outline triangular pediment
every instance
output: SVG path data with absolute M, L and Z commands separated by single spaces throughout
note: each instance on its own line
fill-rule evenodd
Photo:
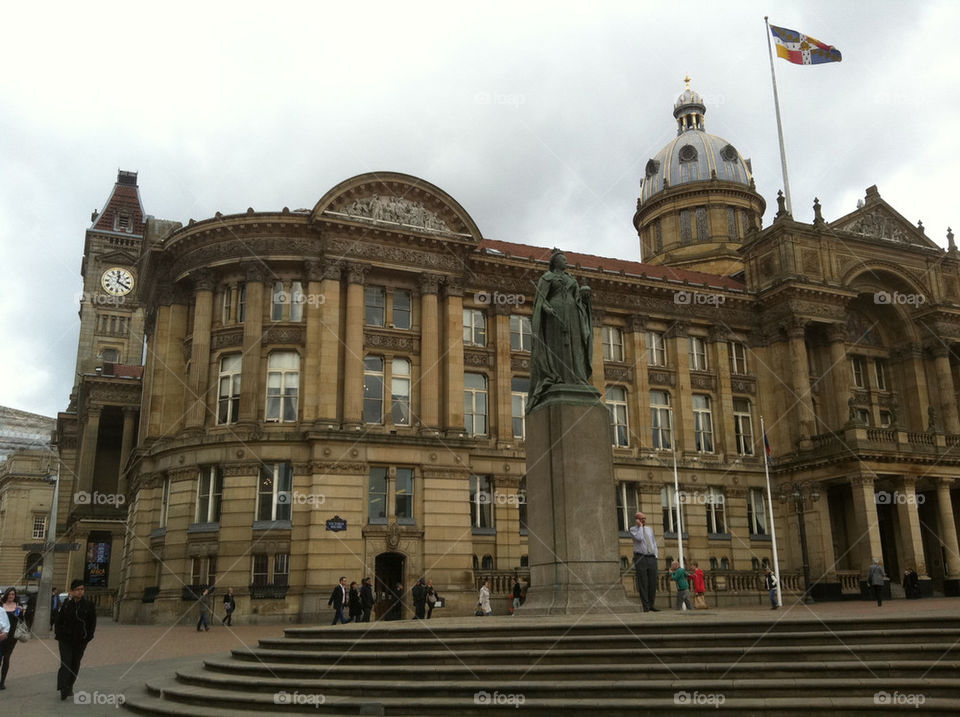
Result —
M 100 255 L 95 258 L 100 265 L 123 265 L 132 266 L 136 264 L 137 260 L 136 256 L 120 251 L 115 251 Z
M 871 187 L 867 194 L 867 201 L 854 211 L 830 223 L 831 228 L 867 238 L 900 244 L 939 249 L 938 245 L 926 236 L 922 229 L 914 225 L 877 195 L 875 187 Z

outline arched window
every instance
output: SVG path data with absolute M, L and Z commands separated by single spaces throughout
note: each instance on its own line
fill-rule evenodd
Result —
M 753 557 L 751 560 L 752 569 L 755 570 L 759 570 L 760 568 L 760 563 L 758 559 L 759 558 Z
M 24 576 L 26 580 L 36 579 L 40 579 L 43 565 L 43 556 L 39 553 L 31 553 L 27 555 L 25 562 Z
M 472 557 L 473 569 L 475 571 L 479 570 L 479 560 L 477 555 L 473 555 Z
M 493 559 L 491 555 L 484 555 L 481 562 L 481 568 L 484 570 L 491 570 L 494 568 L 494 564 Z
M 527 555 L 522 555 L 520 561 L 520 566 L 523 567 L 528 567 L 529 565 L 529 560 Z
M 721 559 L 721 564 L 720 562 L 721 569 L 725 570 L 729 570 L 730 568 L 729 559 L 725 557 Z
M 709 561 L 711 570 L 716 570 L 718 567 L 718 562 L 716 558 L 714 557 L 710 557 Z

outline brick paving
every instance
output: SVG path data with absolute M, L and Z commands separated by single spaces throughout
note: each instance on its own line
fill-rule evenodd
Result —
M 139 690 L 147 679 L 158 676 L 169 677 L 180 666 L 201 661 L 204 657 L 228 653 L 231 649 L 254 644 L 261 638 L 280 636 L 288 624 L 240 625 L 229 629 L 215 624 L 209 632 L 199 633 L 192 626 L 172 626 L 119 625 L 103 619 L 98 627 L 96 639 L 89 645 L 75 689 L 78 693 L 86 693 L 101 704 L 76 704 L 71 698 L 62 703 L 55 689 L 59 661 L 56 642 L 51 638 L 33 640 L 17 646 L 7 680 L 7 689 L 0 694 L 0 699 L 9 713 L 32 717 L 71 715 L 83 717 L 123 714 L 114 705 L 119 695 L 131 690 Z M 878 607 L 872 602 L 860 601 L 788 605 L 774 612 L 762 604 L 752 608 L 718 608 L 681 615 L 663 607 L 660 612 L 633 616 L 629 622 L 670 623 L 690 619 L 705 622 L 748 619 L 763 622 L 817 618 L 874 617 L 880 615 L 904 619 L 911 617 L 940 615 L 955 617 L 960 615 L 960 598 L 933 598 L 920 600 L 891 600 Z M 485 619 L 520 620 L 553 620 L 559 618 L 514 618 L 505 616 Z M 479 618 L 434 618 L 438 623 L 451 620 L 470 622 Z M 602 619 L 602 616 L 587 616 L 585 620 Z M 661 595 L 660 606 L 666 605 L 666 597 Z M 337 629 L 361 629 L 357 625 Z

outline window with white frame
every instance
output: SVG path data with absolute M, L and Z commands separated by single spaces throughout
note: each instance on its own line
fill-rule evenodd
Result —
M 690 370 L 703 371 L 708 369 L 706 342 L 702 337 L 692 336 L 688 337 Z
M 303 292 L 302 285 L 298 280 L 291 283 L 291 290 L 289 295 L 290 311 L 289 321 L 294 322 L 298 322 L 302 321 L 303 315 L 303 308 L 306 298 Z
M 634 517 L 639 510 L 640 502 L 636 483 L 632 482 L 618 482 L 616 488 L 616 500 L 618 524 L 618 530 L 621 532 L 627 532 L 634 523 Z
M 32 539 L 37 540 L 46 540 L 46 534 L 47 516 L 43 515 L 34 515 L 33 520 Z
M 629 445 L 629 432 L 627 410 L 627 394 L 625 388 L 618 386 L 608 386 L 606 390 L 606 403 L 610 414 L 612 445 L 616 447 L 625 447 Z
M 621 362 L 624 360 L 623 339 L 623 332 L 619 327 L 609 326 L 602 327 L 603 350 L 603 356 L 605 361 L 612 361 Z
M 667 359 L 665 339 L 663 332 L 647 331 L 646 336 L 647 364 L 651 366 L 667 366 Z
M 893 421 L 893 416 L 890 410 L 879 410 L 880 423 L 880 427 L 884 428 L 888 428 L 892 427 Z
M 368 423 L 381 424 L 383 420 L 384 359 L 380 356 L 365 356 L 364 362 L 363 422 Z
M 393 328 L 400 329 L 410 329 L 411 325 L 412 304 L 410 291 L 395 289 L 392 293 L 392 320 Z
M 527 352 L 531 351 L 532 345 L 532 338 L 531 321 L 530 317 L 518 315 L 510 315 L 510 324 L 511 350 Z
M 273 563 L 273 580 L 272 584 L 278 586 L 287 586 L 289 583 L 289 553 L 275 553 Z
M 725 496 L 722 488 L 714 486 L 707 486 L 705 498 L 706 508 L 707 530 L 708 534 L 726 534 L 725 513 Z
M 493 486 L 489 475 L 470 475 L 470 495 L 472 522 L 472 528 L 489 529 L 494 527 L 492 506 L 493 500 Z
M 767 522 L 767 511 L 765 490 L 759 488 L 750 488 L 748 496 L 747 507 L 749 532 L 751 536 L 764 536 L 768 535 Z
M 161 488 L 160 514 L 159 519 L 159 527 L 164 529 L 167 525 L 170 496 L 170 479 L 168 478 L 163 481 Z
M 236 423 L 238 418 L 240 398 L 242 359 L 241 354 L 231 354 L 221 357 L 218 385 L 218 396 L 217 425 Z
M 298 415 L 299 374 L 300 356 L 294 351 L 276 351 L 271 353 L 268 359 L 267 388 L 267 396 L 265 418 L 266 422 L 296 422 Z
M 385 291 L 383 287 L 369 286 L 364 289 L 365 311 L 365 324 L 370 326 L 383 327 L 385 320 Z
M 238 292 L 237 319 L 238 323 L 242 323 L 245 321 L 246 303 L 246 284 L 244 283 L 239 286 Z
M 270 463 L 261 465 L 258 491 L 256 521 L 287 521 L 291 520 L 292 486 L 293 472 L 291 463 Z
M 203 557 L 193 557 L 191 564 L 191 585 L 202 585 L 211 586 L 216 582 L 217 572 L 217 556 L 205 556 Z
M 672 445 L 672 410 L 670 406 L 670 395 L 667 391 L 650 390 L 650 398 L 652 437 L 652 446 L 656 449 L 670 449 Z
M 730 368 L 730 373 L 734 375 L 743 375 L 747 374 L 747 355 L 745 343 L 734 341 L 728 342 L 728 352 Z
M 216 523 L 220 520 L 223 483 L 222 470 L 217 466 L 205 466 L 200 468 L 198 480 L 198 484 L 194 522 L 199 523 Z
M 478 346 L 486 346 L 486 315 L 484 311 L 476 309 L 463 309 L 463 342 L 465 345 Z
M 525 420 L 526 404 L 529 392 L 530 379 L 526 377 L 512 377 L 511 382 L 512 414 L 512 429 L 514 438 L 522 440 L 525 439 Z
M 487 379 L 484 374 L 466 373 L 464 377 L 464 417 L 466 433 L 470 436 L 487 434 Z
M 675 536 L 677 532 L 677 508 L 678 504 L 675 493 L 674 486 L 668 486 L 664 485 L 661 490 L 661 501 L 664 531 L 665 534 L 671 534 Z M 680 519 L 681 525 L 685 525 L 685 519 L 682 502 L 680 504 Z
M 855 410 L 856 418 L 857 422 L 862 425 L 868 426 L 872 424 L 870 413 L 868 409 L 862 408 L 856 408 Z
M 858 388 L 866 388 L 866 381 L 865 362 L 863 358 L 859 356 L 853 356 L 851 359 L 851 363 L 853 374 L 854 385 Z
M 733 405 L 734 431 L 738 454 L 744 456 L 754 456 L 753 439 L 751 402 L 747 399 L 743 398 L 733 397 Z
M 273 286 L 271 305 L 271 321 L 279 321 L 283 320 L 284 305 L 288 303 L 289 298 L 284 289 L 284 285 L 282 281 L 276 281 Z
M 695 445 L 697 452 L 713 453 L 713 435 L 711 401 L 708 395 L 693 394 L 692 398 L 694 422 L 694 429 Z
M 232 287 L 227 284 L 222 293 L 222 304 L 221 323 L 225 325 L 231 322 L 232 306 Z
M 408 426 L 411 422 L 410 393 L 411 389 L 411 368 L 410 361 L 404 358 L 393 358 L 391 362 L 391 407 L 392 421 L 394 425 Z
M 395 498 L 394 513 L 398 520 L 412 520 L 414 516 L 414 472 L 412 468 L 396 468 Z
M 265 554 L 254 554 L 252 557 L 252 584 L 255 586 L 265 586 L 269 584 L 269 557 Z
M 879 358 L 874 360 L 874 365 L 877 391 L 888 391 L 887 373 L 887 360 Z
M 376 524 L 385 524 L 387 520 L 388 480 L 388 468 L 379 466 L 372 466 L 370 470 L 368 494 L 368 522 Z

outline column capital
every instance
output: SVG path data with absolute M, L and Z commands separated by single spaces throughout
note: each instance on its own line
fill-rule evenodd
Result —
M 627 319 L 627 328 L 630 333 L 643 333 L 646 331 L 647 317 L 646 315 L 636 314 L 631 314 Z
M 593 328 L 602 328 L 603 325 L 606 318 L 606 310 L 594 308 L 592 312 L 593 324 Z
M 213 291 L 216 284 L 216 277 L 213 271 L 205 269 L 201 269 L 189 274 L 193 284 L 193 288 L 195 292 L 206 291 Z
M 435 295 L 439 293 L 439 289 L 442 277 L 436 274 L 425 273 L 420 275 L 419 281 L 421 294 L 424 295 Z
M 268 274 L 268 269 L 261 263 L 251 263 L 246 265 L 245 270 L 245 281 L 250 282 L 258 282 L 262 283 L 266 281 Z
M 681 321 L 676 321 L 669 327 L 665 333 L 665 338 L 686 338 L 688 335 L 688 326 L 687 322 Z
M 353 262 L 346 263 L 347 278 L 348 284 L 364 284 L 365 275 L 370 268 L 370 265 Z
M 712 343 L 722 342 L 726 342 L 730 341 L 731 335 L 729 328 L 723 325 L 718 325 L 714 324 L 708 330 L 708 341 Z
M 877 477 L 863 474 L 859 474 L 850 478 L 850 484 L 855 487 L 868 486 L 874 487 L 876 482 L 876 478 Z
M 448 276 L 444 280 L 444 295 L 447 297 L 462 297 L 464 292 L 464 283 L 462 277 Z
M 940 476 L 933 478 L 938 488 L 945 487 L 949 490 L 955 485 L 957 478 L 950 476 Z
M 924 348 L 933 358 L 938 359 L 945 358 L 949 356 L 950 351 L 948 346 L 938 340 L 927 342 Z
M 846 343 L 848 335 L 847 327 L 841 323 L 831 323 L 826 326 L 825 332 L 829 343 Z
M 796 317 L 795 317 L 781 324 L 781 327 L 785 332 L 789 339 L 804 338 L 807 321 Z
M 316 259 L 309 259 L 304 262 L 304 277 L 309 282 L 316 282 L 321 281 L 324 277 L 324 262 Z

